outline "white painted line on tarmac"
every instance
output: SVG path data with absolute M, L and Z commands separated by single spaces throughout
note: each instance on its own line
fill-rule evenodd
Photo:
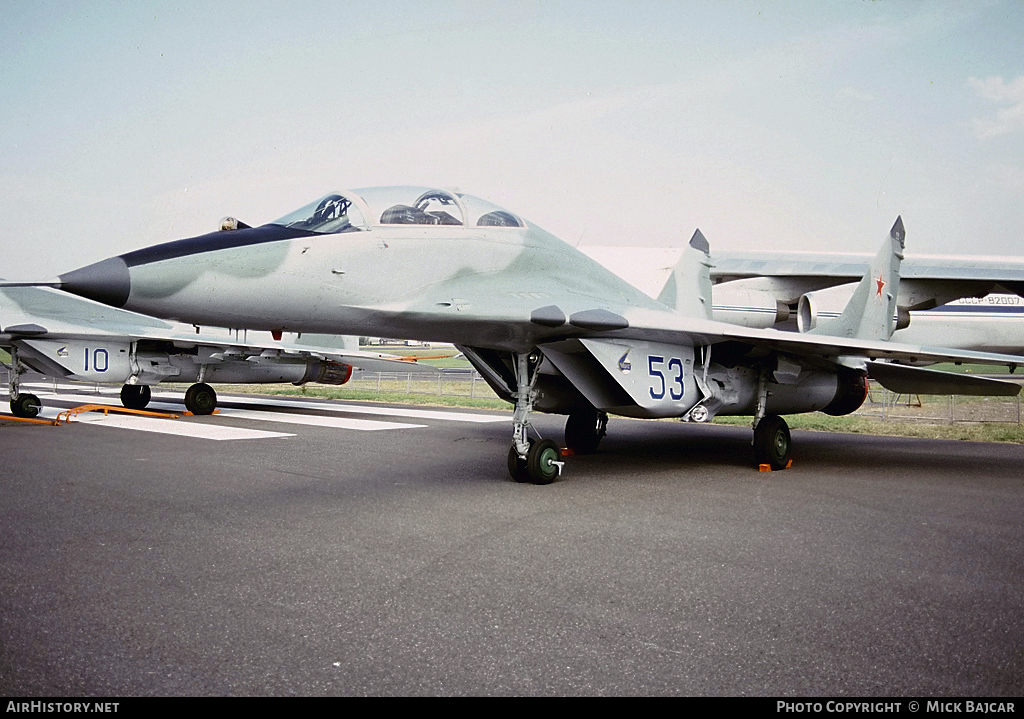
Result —
M 114 414 L 104 415 L 98 411 L 79 414 L 70 424 L 80 423 L 98 426 L 166 434 L 184 437 L 222 441 L 228 440 L 259 439 L 296 436 L 294 434 L 232 427 L 221 425 L 127 415 Z M 41 418 L 55 418 L 60 410 L 47 409 L 39 413 Z
M 359 419 L 321 416 L 278 412 L 263 412 L 256 410 L 248 410 L 228 408 L 222 408 L 218 410 L 220 416 L 259 421 L 264 421 L 364 431 L 373 431 L 420 428 L 428 425 Z M 146 410 L 182 413 L 182 409 L 178 406 L 157 401 L 150 404 Z M 91 396 L 88 403 L 116 407 L 121 407 L 119 399 Z M 80 395 L 48 395 L 48 397 L 58 401 L 77 402 L 83 401 Z M 90 413 L 83 413 L 80 417 L 85 417 Z
M 336 402 L 328 403 L 290 401 L 265 398 L 243 397 L 233 395 L 224 399 L 229 402 L 244 404 L 257 404 L 287 407 L 293 409 L 304 408 L 339 412 L 385 416 L 407 417 L 411 418 L 483 423 L 508 422 L 510 417 L 440 410 L 427 410 L 387 407 L 377 407 Z
M 418 428 L 426 427 L 427 425 L 344 418 L 318 416 L 276 412 L 266 412 L 228 408 L 223 408 L 218 411 L 223 416 L 252 420 L 287 423 L 311 426 L 347 429 L 365 431 L 373 431 Z

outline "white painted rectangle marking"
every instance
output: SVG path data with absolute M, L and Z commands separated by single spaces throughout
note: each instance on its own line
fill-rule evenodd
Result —
M 364 431 L 374 431 L 417 428 L 422 428 L 428 425 L 387 422 L 382 421 L 306 415 L 278 412 L 266 412 L 228 408 L 224 408 L 219 411 L 222 416 L 253 420 L 295 424 L 311 426 L 337 428 Z
M 265 411 L 222 408 L 218 410 L 220 416 L 259 421 L 264 421 L 364 431 L 375 431 L 416 428 L 423 428 L 428 425 L 372 420 Z M 182 414 L 182 408 L 158 401 L 150 403 L 146 411 L 161 411 Z M 88 403 L 116 407 L 121 406 L 119 401 L 109 397 L 91 396 Z M 81 401 L 82 397 L 75 395 L 49 395 L 55 400 L 72 402 Z M 282 402 L 280 406 L 296 407 Z M 174 395 L 165 395 L 170 399 Z M 87 413 L 79 416 L 85 418 Z
M 249 404 L 261 404 L 273 406 L 283 406 L 295 409 L 305 408 L 338 412 L 386 416 L 407 417 L 417 419 L 429 419 L 481 423 L 510 422 L 510 417 L 477 414 L 440 410 L 425 410 L 389 407 L 376 407 L 338 402 L 328 403 L 289 401 L 262 397 L 256 398 L 252 397 L 232 396 L 224 400 L 234 403 Z
M 166 434 L 184 437 L 222 441 L 226 440 L 261 439 L 279 437 L 293 437 L 295 434 L 231 427 L 220 425 L 126 415 L 110 414 L 106 416 L 99 414 L 92 415 L 82 414 L 74 422 L 83 421 L 92 425 Z

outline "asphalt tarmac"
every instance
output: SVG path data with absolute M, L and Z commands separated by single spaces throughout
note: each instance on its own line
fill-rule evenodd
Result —
M 549 487 L 514 483 L 505 469 L 512 414 L 453 410 L 401 415 L 405 408 L 347 403 L 345 410 L 226 404 L 235 414 L 165 420 L 193 430 L 191 437 L 105 420 L 46 427 L 0 420 L 0 696 L 292 695 L 528 695 L 1021 696 L 1024 688 L 1024 446 L 796 432 L 793 468 L 762 474 L 751 466 L 750 429 L 613 419 L 598 455 L 567 458 L 565 477 Z M 535 416 L 540 432 L 560 441 L 562 418 Z M 461 414 L 498 417 L 495 423 L 451 419 Z M 243 434 L 205 436 L 230 427 Z M 367 419 L 389 425 L 365 429 Z

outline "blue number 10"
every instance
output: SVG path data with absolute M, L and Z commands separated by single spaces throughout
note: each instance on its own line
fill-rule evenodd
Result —
M 109 356 L 107 350 L 102 348 L 93 350 L 92 355 L 93 370 L 97 372 L 107 372 L 109 365 Z M 85 347 L 85 371 L 88 372 L 90 363 L 90 350 Z

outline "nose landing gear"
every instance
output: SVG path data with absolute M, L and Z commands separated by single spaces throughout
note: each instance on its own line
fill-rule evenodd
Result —
M 535 441 L 528 438 L 527 433 L 530 425 L 529 418 L 536 396 L 535 386 L 542 357 L 537 351 L 527 354 L 517 354 L 516 374 L 517 382 L 516 403 L 513 419 L 513 442 L 508 455 L 508 470 L 513 479 L 518 482 L 531 482 L 535 484 L 550 484 L 560 476 L 564 462 L 560 460 L 561 453 L 557 444 L 548 438 Z
M 41 407 L 41 402 L 36 395 L 28 393 L 20 393 L 19 388 L 20 375 L 26 371 L 19 360 L 17 348 L 12 347 L 10 351 L 11 363 L 8 371 L 9 383 L 10 409 L 13 415 L 20 418 L 33 418 L 37 416 Z

